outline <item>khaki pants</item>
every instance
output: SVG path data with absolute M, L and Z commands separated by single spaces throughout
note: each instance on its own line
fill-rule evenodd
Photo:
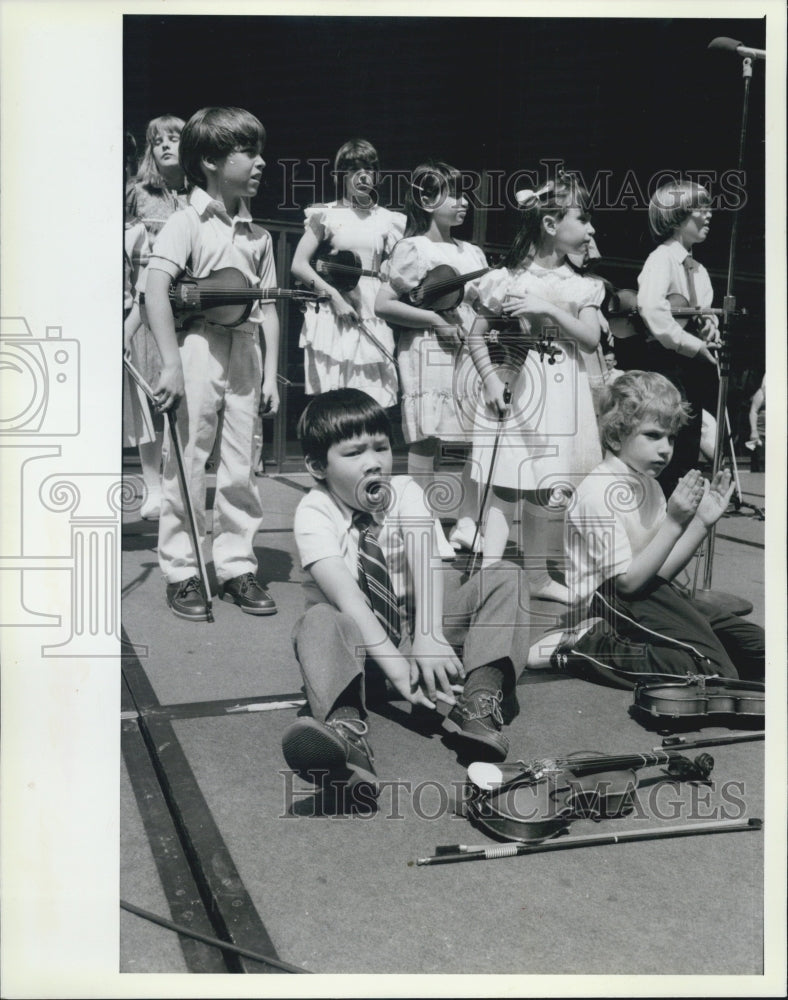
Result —
M 204 541 L 206 530 L 206 463 L 213 449 L 222 410 L 223 414 L 216 475 L 212 553 L 218 583 L 257 569 L 252 543 L 261 523 L 263 513 L 253 473 L 253 439 L 259 404 L 262 376 L 262 360 L 258 334 L 208 326 L 185 334 L 180 350 L 186 391 L 177 412 L 177 423 L 199 537 Z M 199 573 L 177 477 L 176 459 L 167 432 L 165 436 L 161 510 L 158 545 L 160 567 L 168 583 L 179 582 Z

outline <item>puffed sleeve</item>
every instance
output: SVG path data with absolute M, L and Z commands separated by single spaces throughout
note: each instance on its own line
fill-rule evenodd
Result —
M 387 221 L 388 225 L 384 235 L 383 248 L 383 253 L 385 257 L 389 257 L 395 245 L 403 238 L 406 224 L 406 216 L 402 213 L 389 211 Z
M 393 289 L 398 295 L 402 295 L 414 288 L 425 275 L 426 269 L 416 240 L 409 238 L 400 241 L 395 245 L 391 257 L 385 262 L 380 275 L 389 281 Z
M 474 279 L 467 284 L 464 296 L 464 302 L 476 308 L 479 301 L 479 284 L 485 275 L 478 278 Z M 471 253 L 473 264 L 472 270 L 476 271 L 484 268 L 488 266 L 488 262 L 485 254 L 483 250 L 474 244 L 468 244 L 471 249 Z
M 590 306 L 600 309 L 605 297 L 605 288 L 604 284 L 600 279 L 590 276 L 583 276 L 583 289 L 577 304 L 579 310 Z
M 512 280 L 512 272 L 507 268 L 496 268 L 480 278 L 475 290 L 475 307 L 495 315 L 500 315 L 502 312 L 504 299 L 510 291 Z
M 310 231 L 314 233 L 318 241 L 322 243 L 328 238 L 326 228 L 326 206 L 323 204 L 317 204 L 305 208 L 305 218 L 304 227 L 306 231 Z

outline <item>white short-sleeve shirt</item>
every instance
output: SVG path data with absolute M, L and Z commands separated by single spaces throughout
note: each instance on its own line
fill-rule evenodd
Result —
M 307 607 L 327 600 L 310 573 L 310 567 L 321 559 L 340 556 L 353 577 L 357 579 L 359 530 L 351 523 L 355 512 L 328 490 L 324 484 L 319 483 L 299 502 L 294 519 L 294 535 L 301 565 L 306 575 L 303 584 Z M 409 476 L 393 476 L 389 482 L 392 496 L 388 511 L 375 517 L 380 526 L 378 542 L 384 555 L 394 591 L 398 599 L 403 622 L 407 620 L 409 610 L 413 608 L 413 579 L 407 560 L 403 532 L 404 526 L 430 531 L 434 542 L 436 526 L 435 517 L 426 504 L 422 488 Z
M 246 204 L 242 201 L 236 216 L 230 217 L 222 204 L 214 200 L 202 188 L 196 187 L 190 193 L 188 206 L 171 215 L 156 238 L 149 260 L 149 268 L 165 271 L 171 278 L 176 279 L 187 269 L 194 278 L 202 278 L 221 268 L 232 267 L 242 272 L 252 286 L 272 288 L 277 285 L 271 237 L 267 230 L 253 222 Z M 248 319 L 236 329 L 244 329 L 249 324 L 263 324 L 261 302 L 255 302 Z
M 567 582 L 572 603 L 586 607 L 595 591 L 607 580 L 626 572 L 633 559 L 646 547 L 656 534 L 666 515 L 666 504 L 661 488 L 655 479 L 635 472 L 608 450 L 604 459 L 579 485 L 565 521 L 565 552 L 567 559 Z

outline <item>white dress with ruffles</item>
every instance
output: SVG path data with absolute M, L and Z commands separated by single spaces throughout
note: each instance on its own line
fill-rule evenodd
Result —
M 398 384 L 396 368 L 356 323 L 345 324 L 340 328 L 335 314 L 329 303 L 322 303 L 316 311 L 310 306 L 305 313 L 299 344 L 304 350 L 305 390 L 308 395 L 316 395 L 331 389 L 351 387 L 365 391 L 384 407 L 391 407 L 397 403 Z M 305 212 L 305 229 L 312 231 L 320 243 L 330 244 L 330 250 L 351 250 L 358 254 L 363 269 L 379 271 L 382 260 L 387 256 L 404 231 L 405 217 L 380 206 L 367 210 L 356 209 L 333 203 L 308 207 Z M 390 353 L 394 354 L 394 337 L 389 324 L 375 316 L 374 304 L 381 281 L 378 277 L 362 276 L 355 288 L 341 294 L 356 310 L 364 326 Z
M 492 484 L 519 491 L 563 488 L 571 489 L 601 461 L 602 455 L 586 362 L 595 352 L 584 352 L 575 341 L 554 328 L 552 340 L 561 353 L 553 366 L 534 349 L 529 350 L 523 363 L 521 349 L 510 353 L 499 372 L 512 391 L 511 411 L 501 427 L 496 412 L 479 397 L 474 417 L 472 466 L 474 479 L 487 482 L 496 433 L 501 429 Z M 566 263 L 549 270 L 533 263 L 528 268 L 494 270 L 480 279 L 477 289 L 479 309 L 500 316 L 505 297 L 529 292 L 553 303 L 577 318 L 584 307 L 600 308 L 604 298 L 604 285 L 600 280 L 579 274 Z M 520 321 L 524 331 L 539 332 L 538 322 Z
M 404 437 L 410 443 L 435 437 L 442 441 L 467 442 L 471 440 L 473 411 L 478 390 L 478 378 L 465 345 L 454 350 L 439 339 L 433 329 L 398 328 L 398 359 L 402 391 L 402 413 Z M 439 265 L 449 265 L 462 275 L 487 267 L 486 257 L 479 247 L 465 241 L 435 242 L 421 235 L 406 238 L 398 243 L 384 271 L 397 295 L 402 296 L 419 284 L 429 271 Z M 465 285 L 464 298 L 457 308 L 463 328 L 460 334 L 465 340 L 476 317 L 471 303 L 474 297 L 475 280 Z

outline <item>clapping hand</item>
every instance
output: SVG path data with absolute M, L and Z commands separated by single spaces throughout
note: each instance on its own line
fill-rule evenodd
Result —
M 730 471 L 726 469 L 717 473 L 710 484 L 704 480 L 704 491 L 696 512 L 696 516 L 707 529 L 718 521 L 727 508 L 734 489 Z
M 667 503 L 667 516 L 680 525 L 684 525 L 695 515 L 704 493 L 704 480 L 699 470 L 689 470 L 678 482 Z

